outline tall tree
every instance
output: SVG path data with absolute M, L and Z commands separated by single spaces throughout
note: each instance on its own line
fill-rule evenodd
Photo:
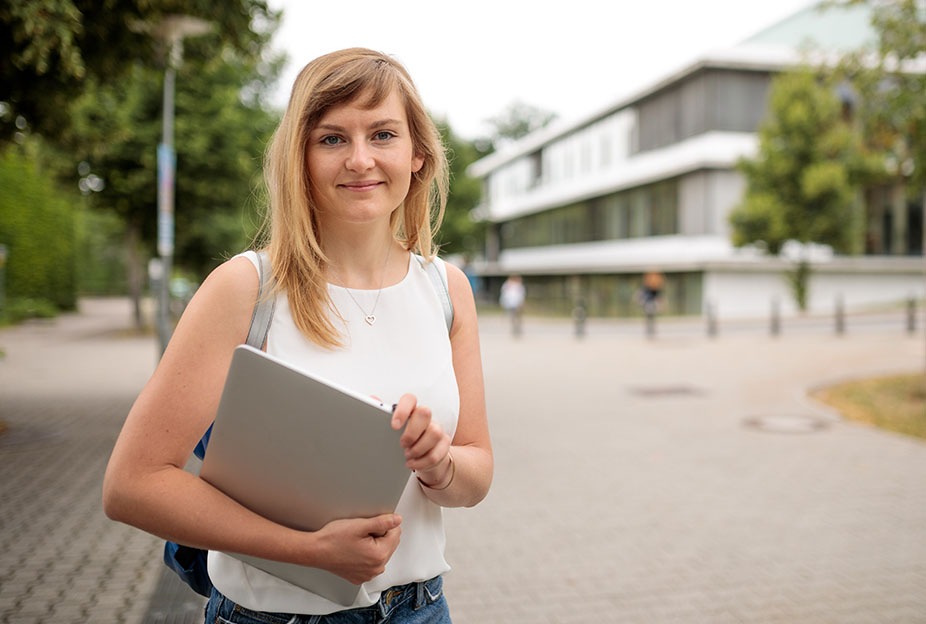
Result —
M 868 4 L 871 8 L 871 23 L 877 41 L 843 55 L 838 70 L 853 90 L 858 125 L 868 148 L 878 154 L 883 163 L 879 183 L 892 186 L 899 191 L 896 195 L 920 204 L 919 220 L 925 239 L 919 243 L 921 250 L 926 249 L 926 228 L 923 223 L 926 209 L 926 94 L 926 3 L 921 0 L 844 0 L 833 4 Z
M 787 241 L 828 245 L 839 253 L 857 252 L 860 224 L 856 200 L 858 186 L 866 169 L 866 163 L 856 135 L 842 114 L 842 107 L 833 82 L 808 67 L 802 67 L 777 75 L 771 86 L 768 117 L 759 129 L 759 144 L 757 157 L 740 160 L 739 167 L 746 179 L 747 187 L 743 200 L 730 214 L 734 245 L 761 242 L 771 253 L 778 254 Z M 792 286 L 796 302 L 801 311 L 806 308 L 810 265 L 803 254 L 794 273 Z
M 118 83 L 135 64 L 157 66 L 165 56 L 159 26 L 169 14 L 185 14 L 208 20 L 225 44 L 240 53 L 257 53 L 265 42 L 261 24 L 276 21 L 279 15 L 269 9 L 266 0 L 239 0 L 217 3 L 204 0 L 31 0 L 0 3 L 0 104 L 0 145 L 9 141 L 26 123 L 32 131 L 52 140 L 69 126 L 68 104 L 82 92 L 90 81 L 105 85 Z
M 258 221 L 254 208 L 264 143 L 276 122 L 276 116 L 265 108 L 264 95 L 278 72 L 280 59 L 266 61 L 261 54 L 261 43 L 269 39 L 269 32 L 255 33 L 255 48 L 242 53 L 228 44 L 219 32 L 186 41 L 183 62 L 176 72 L 175 143 L 177 154 L 175 201 L 176 238 L 175 265 L 198 279 L 226 256 L 242 248 Z M 119 82 L 90 81 L 69 109 L 72 121 L 56 142 L 71 159 L 61 171 L 75 183 L 77 163 L 82 161 L 106 184 L 91 197 L 94 207 L 114 211 L 124 221 L 129 288 L 135 302 L 136 323 L 142 322 L 140 301 L 147 259 L 153 256 L 157 222 L 157 146 L 161 139 L 163 71 L 137 62 Z
M 450 190 L 439 242 L 442 253 L 453 254 L 475 255 L 480 248 L 483 236 L 482 231 L 483 225 L 472 218 L 471 214 L 480 202 L 481 190 L 479 181 L 468 176 L 466 172 L 467 167 L 482 156 L 473 143 L 468 142 L 457 136 L 446 122 L 437 122 L 448 152 L 450 168 Z
M 554 113 L 520 101 L 515 101 L 499 114 L 487 120 L 488 125 L 492 128 L 490 136 L 476 140 L 476 147 L 479 151 L 487 153 L 499 150 L 502 147 L 552 123 L 558 117 Z

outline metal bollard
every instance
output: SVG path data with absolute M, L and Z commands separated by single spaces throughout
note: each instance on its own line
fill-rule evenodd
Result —
M 843 335 L 845 332 L 845 318 L 844 303 L 842 295 L 837 295 L 835 305 L 835 330 L 838 335 Z
M 916 323 L 917 307 L 915 298 L 911 297 L 907 300 L 906 329 L 908 334 L 913 334 L 916 330 Z
M 771 304 L 770 333 L 773 336 L 779 336 L 781 328 L 780 317 L 779 302 L 777 298 L 773 298 Z
M 572 315 L 574 322 L 574 333 L 576 338 L 581 338 L 585 336 L 586 328 L 587 312 L 585 308 L 584 303 L 580 301 L 576 305 L 573 310 Z

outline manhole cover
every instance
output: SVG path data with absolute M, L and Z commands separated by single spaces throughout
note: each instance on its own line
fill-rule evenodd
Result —
M 828 423 L 820 418 L 804 415 L 768 415 L 749 418 L 744 421 L 745 426 L 763 431 L 775 433 L 812 433 L 827 428 Z
M 650 397 L 689 396 L 700 395 L 704 393 L 700 390 L 691 386 L 681 385 L 655 385 L 653 386 L 642 386 L 632 387 L 629 389 L 631 393 L 639 396 Z

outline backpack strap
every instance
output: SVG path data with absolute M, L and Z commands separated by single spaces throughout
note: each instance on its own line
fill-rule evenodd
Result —
M 258 349 L 262 349 L 266 341 L 275 308 L 275 296 L 264 296 L 272 279 L 272 271 L 266 253 L 257 253 L 258 260 L 259 288 L 246 341 L 248 345 Z M 212 423 L 200 440 L 194 450 L 194 455 L 200 459 L 204 458 L 212 430 Z
M 275 308 L 276 297 L 265 295 L 272 278 L 272 271 L 267 253 L 257 253 L 258 262 L 259 286 L 257 300 L 255 304 L 246 344 L 258 349 L 262 349 L 266 341 Z
M 430 279 L 434 288 L 437 293 L 442 305 L 446 324 L 449 333 L 453 324 L 454 312 L 447 285 L 446 275 L 438 265 L 438 262 L 444 262 L 436 257 L 428 263 L 420 255 L 415 254 L 416 259 L 425 271 Z

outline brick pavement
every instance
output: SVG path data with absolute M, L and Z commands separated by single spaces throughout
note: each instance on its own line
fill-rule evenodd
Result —
M 892 331 L 837 337 L 828 332 L 773 339 L 759 333 L 710 340 L 691 332 L 653 341 L 618 332 L 577 342 L 546 323 L 533 322 L 519 341 L 490 328 L 483 330 L 488 399 L 497 459 L 496 480 L 489 498 L 477 509 L 448 511 L 449 556 L 456 569 L 446 577 L 458 622 L 655 623 L 661 622 L 926 623 L 926 443 L 842 421 L 804 396 L 807 387 L 854 376 L 923 368 L 923 338 Z M 747 425 L 751 421 L 789 424 L 778 432 Z M 819 425 L 796 434 L 800 422 Z
M 161 571 L 151 557 L 157 543 L 153 537 L 107 520 L 101 510 L 100 489 L 104 468 L 124 416 L 155 363 L 156 351 L 152 339 L 134 337 L 123 331 L 130 316 L 126 302 L 102 305 L 97 302 L 84 302 L 84 315 L 66 315 L 54 323 L 38 322 L 0 332 L 0 346 L 6 353 L 0 364 L 0 416 L 11 428 L 0 440 L 0 614 L 0 623 L 62 622 L 138 622 L 147 608 L 147 596 Z
M 838 337 L 824 330 L 773 339 L 758 332 L 710 339 L 682 330 L 648 341 L 629 326 L 613 331 L 590 324 L 587 338 L 575 341 L 565 323 L 528 319 L 522 339 L 509 338 L 499 318 L 484 318 L 483 344 L 491 424 L 497 459 L 496 481 L 487 501 L 472 510 L 447 510 L 448 556 L 455 569 L 447 576 L 446 589 L 456 624 L 550 622 L 802 622 L 926 623 L 926 443 L 849 423 L 805 398 L 806 387 L 847 377 L 922 368 L 924 360 L 923 332 L 911 336 L 891 327 Z M 107 520 L 100 509 L 99 488 L 108 453 L 131 401 L 154 367 L 156 341 L 125 332 L 129 308 L 122 301 L 86 301 L 80 314 L 0 332 L 0 418 L 13 426 L 0 442 L 0 623 L 169 621 L 190 604 L 148 605 L 163 575 L 159 540 Z M 749 421 L 779 425 L 780 432 L 759 429 Z

